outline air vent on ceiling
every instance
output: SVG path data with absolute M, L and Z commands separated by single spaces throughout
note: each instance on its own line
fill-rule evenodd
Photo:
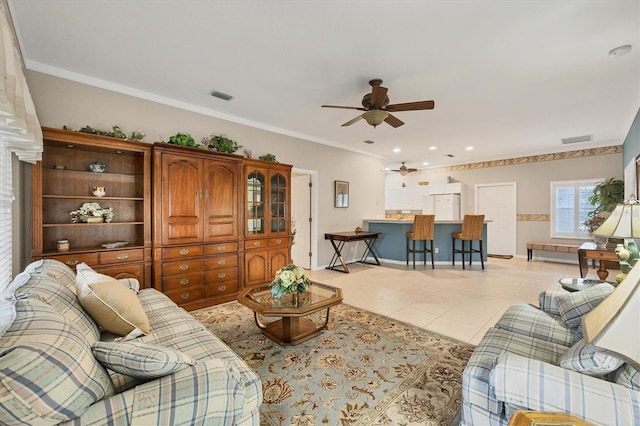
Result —
M 593 140 L 593 136 L 591 133 L 591 135 L 575 136 L 577 137 L 561 138 L 562 144 L 570 144 L 584 142 L 589 142 Z
M 445 156 L 452 158 L 455 157 L 453 154 L 446 154 Z
M 374 144 L 375 142 L 371 140 L 365 140 L 364 143 L 369 144 Z
M 227 101 L 231 100 L 233 97 L 233 96 L 226 94 L 222 92 L 216 91 L 215 90 L 211 92 L 211 96 Z

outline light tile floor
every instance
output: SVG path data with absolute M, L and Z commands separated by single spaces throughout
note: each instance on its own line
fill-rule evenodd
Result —
M 579 265 L 539 261 L 528 261 L 520 258 L 505 259 L 489 258 L 483 271 L 478 263 L 464 270 L 458 265 L 436 265 L 436 270 L 417 264 L 414 271 L 411 266 L 385 263 L 381 266 L 373 266 L 357 263 L 349 264 L 349 274 L 328 270 L 308 271 L 308 276 L 312 279 L 342 288 L 344 303 L 391 317 L 475 345 L 508 307 L 517 302 L 523 302 L 538 305 L 538 294 L 544 290 L 561 290 L 558 279 L 566 277 L 579 277 Z M 597 278 L 592 267 L 587 278 Z

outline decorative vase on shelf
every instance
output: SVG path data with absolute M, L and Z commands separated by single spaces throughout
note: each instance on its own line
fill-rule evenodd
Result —
M 298 306 L 299 308 L 299 294 L 298 292 L 294 292 L 293 294 L 292 292 L 292 298 L 293 306 L 297 308 Z
M 106 195 L 106 192 L 105 187 L 97 186 L 95 186 L 93 191 L 93 195 L 97 197 L 102 197 Z
M 102 216 L 91 216 L 86 218 L 86 223 L 102 223 L 104 219 L 103 218 Z

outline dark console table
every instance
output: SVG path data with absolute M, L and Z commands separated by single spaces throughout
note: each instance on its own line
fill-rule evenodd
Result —
M 364 263 L 377 265 L 381 264 L 373 249 L 376 240 L 381 233 L 379 232 L 360 232 L 351 231 L 347 232 L 326 233 L 324 238 L 329 240 L 334 249 L 334 254 L 327 268 L 345 273 L 349 273 L 347 265 L 341 253 L 342 249 L 347 242 L 364 241 L 366 245 L 366 248 L 359 262 Z M 376 262 L 370 262 L 366 260 L 369 255 L 373 256 Z

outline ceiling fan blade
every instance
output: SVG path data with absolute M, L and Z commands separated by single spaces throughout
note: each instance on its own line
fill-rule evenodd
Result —
M 419 110 L 423 110 L 434 109 L 435 103 L 432 99 L 427 101 L 422 101 L 405 103 L 397 104 L 387 105 L 386 110 L 390 112 L 406 111 Z
M 356 107 L 344 106 L 326 105 L 321 105 L 321 107 L 331 108 L 348 109 L 355 110 L 366 111 L 366 109 L 362 107 Z
M 348 126 L 355 123 L 356 122 L 362 119 L 364 117 L 361 115 L 341 125 L 344 126 Z
M 396 128 L 403 125 L 405 123 L 396 117 L 390 114 L 389 114 L 385 120 L 384 121 L 393 127 Z
M 377 85 L 372 86 L 371 105 L 372 109 L 379 109 L 383 107 L 387 98 L 387 94 L 388 88 Z

